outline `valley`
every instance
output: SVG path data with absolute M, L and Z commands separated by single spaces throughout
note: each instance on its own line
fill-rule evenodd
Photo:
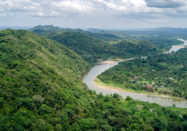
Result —
M 185 101 L 178 99 L 165 98 L 156 96 L 151 96 L 143 94 L 137 94 L 130 92 L 124 94 L 123 90 L 119 89 L 98 88 L 93 82 L 96 77 L 105 70 L 109 71 L 113 67 L 118 67 L 118 61 L 122 61 L 119 64 L 123 63 L 122 60 L 126 59 L 125 63 L 132 62 L 137 59 L 142 55 L 152 57 L 163 50 L 158 46 L 147 41 L 123 39 L 119 39 L 111 45 L 111 40 L 99 39 L 88 35 L 88 33 L 82 32 L 80 33 L 75 30 L 66 30 L 67 34 L 62 34 L 58 36 L 60 40 L 56 39 L 57 37 L 51 37 L 51 32 L 56 36 L 56 30 L 63 30 L 52 27 L 43 34 L 50 34 L 48 38 L 42 34 L 37 34 L 27 30 L 13 30 L 9 29 L 0 31 L 0 108 L 0 130 L 89 130 L 119 130 L 124 129 L 129 130 L 174 130 L 178 129 L 185 130 L 187 114 Z M 119 58 L 117 61 L 101 61 Z M 96 65 L 98 58 L 101 63 L 100 65 Z M 85 73 L 88 76 L 84 77 Z M 99 44 L 103 42 L 104 40 L 104 44 Z M 108 37 L 109 35 L 103 35 Z

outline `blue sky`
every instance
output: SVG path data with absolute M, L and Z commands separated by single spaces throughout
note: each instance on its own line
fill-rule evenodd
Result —
M 163 27 L 187 27 L 187 0 L 0 0 L 0 25 L 7 26 L 30 26 L 51 24 L 62 27 L 79 28 L 87 28 L 92 27 L 92 28 L 115 29 L 142 28 Z

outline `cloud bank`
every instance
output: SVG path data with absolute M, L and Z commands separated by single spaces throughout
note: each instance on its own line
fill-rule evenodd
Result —
M 130 28 L 140 28 L 151 27 L 164 26 L 183 27 L 187 27 L 187 0 L 0 0 L 0 25 L 24 25 L 26 26 L 30 25 L 45 24 L 52 24 L 64 27 L 87 28 L 87 27 L 106 28 L 123 28 L 121 29 Z

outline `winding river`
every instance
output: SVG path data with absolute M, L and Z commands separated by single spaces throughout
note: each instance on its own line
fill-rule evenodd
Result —
M 94 83 L 95 78 L 103 72 L 117 65 L 118 65 L 119 62 L 117 61 L 111 61 L 113 62 L 108 61 L 104 61 L 104 62 L 94 66 L 83 79 L 83 82 L 87 85 L 89 89 L 96 91 L 96 93 L 101 93 L 104 95 L 108 95 L 116 93 L 120 95 L 124 98 L 125 98 L 128 96 L 129 96 L 134 99 L 137 100 L 153 103 L 155 103 L 159 104 L 163 106 L 169 106 L 176 105 L 176 107 L 185 108 L 187 108 L 187 100 L 182 99 L 178 99 L 174 98 L 161 96 L 155 95 L 147 95 L 149 94 L 131 92 L 122 90 L 122 89 L 106 87 L 98 85 Z M 187 41 L 183 40 L 184 39 L 178 39 L 184 42 L 184 44 L 182 45 L 172 46 L 172 47 L 168 53 L 175 52 L 182 48 L 185 48 L 186 44 L 187 46 Z M 132 59 L 127 59 L 123 61 L 127 61 Z M 180 47 L 180 48 L 177 47 L 181 46 Z

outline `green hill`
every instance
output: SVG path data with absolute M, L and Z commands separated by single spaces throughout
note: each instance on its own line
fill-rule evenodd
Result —
M 147 41 L 142 41 L 122 40 L 122 41 L 115 43 L 117 44 L 110 44 L 106 41 L 105 41 L 88 36 L 88 35 L 81 32 L 73 32 L 67 31 L 69 32 L 57 33 L 57 35 L 48 35 L 48 37 L 61 43 L 63 43 L 69 48 L 73 50 L 79 54 L 85 60 L 89 62 L 96 62 L 99 58 L 103 58 L 104 59 L 112 57 L 123 58 L 138 56 L 154 54 L 157 52 L 157 48 L 154 45 Z
M 32 31 L 45 36 L 51 39 L 59 42 L 65 45 L 69 48 L 73 50 L 81 56 L 84 60 L 90 62 L 88 63 L 93 63 L 97 62 L 98 59 L 103 58 L 101 59 L 114 58 L 123 58 L 132 57 L 136 56 L 143 55 L 153 54 L 157 52 L 157 50 L 155 46 L 149 42 L 145 41 L 119 40 L 116 39 L 115 44 L 111 44 L 111 42 L 104 39 L 100 39 L 96 38 L 92 35 L 93 33 L 81 31 L 79 30 L 61 29 L 49 26 L 37 26 L 31 29 Z M 99 36 L 100 34 L 95 33 Z M 110 38 L 113 39 L 113 36 Z M 111 37 L 110 36 L 106 36 L 109 37 Z
M 95 62 L 100 58 L 105 58 L 110 56 L 110 54 L 109 54 L 112 50 L 111 46 L 109 45 L 104 41 L 97 39 L 93 37 L 88 36 L 88 35 L 81 32 L 72 31 L 69 31 L 65 32 L 48 35 L 48 38 L 52 39 L 64 44 L 69 48 L 73 50 L 79 54 L 85 60 L 91 62 Z
M 0 31 L 0 130 L 4 130 L 11 131 L 16 130 L 20 131 L 25 130 L 101 130 L 186 130 L 187 126 L 187 114 L 186 110 L 173 107 L 164 108 L 156 104 L 151 104 L 130 99 L 125 100 L 115 93 L 113 96 L 104 96 L 101 94 L 97 95 L 93 92 L 87 89 L 81 81 L 82 77 L 88 69 L 87 63 L 82 60 L 77 54 L 61 44 L 30 32 L 21 30 L 16 31 L 10 30 L 3 31 Z
M 144 56 L 152 54 L 155 54 L 157 52 L 157 48 L 151 43 L 147 41 L 139 41 L 127 40 L 123 40 L 118 43 L 114 45 L 114 49 L 115 48 L 120 51 L 122 56 L 126 54 L 126 56 L 132 57 L 133 56 Z
M 65 45 L 69 48 L 73 50 L 81 56 L 82 58 L 90 63 L 94 63 L 97 62 L 98 59 L 103 58 L 107 58 L 111 55 L 109 53 L 112 49 L 110 45 L 109 45 L 104 41 L 88 35 L 78 30 L 62 29 L 59 30 L 57 27 L 51 26 L 37 26 L 31 29 L 31 30 L 36 33 L 43 35 L 49 38 Z
M 60 110 L 65 109 L 65 107 L 72 103 L 77 99 L 82 99 L 79 93 L 83 93 L 82 85 L 80 81 L 82 77 L 88 69 L 87 63 L 82 60 L 78 55 L 63 45 L 45 38 L 37 35 L 31 32 L 20 30 L 21 31 L 6 30 L 0 32 L 0 130 L 20 130 L 31 127 L 34 128 L 41 128 L 43 131 L 43 127 L 47 128 L 51 126 L 49 122 L 55 120 L 57 115 Z M 73 92 L 74 89 L 77 92 Z
M 43 26 L 39 25 L 34 27 L 30 30 L 39 34 L 46 34 L 48 33 L 61 31 L 63 30 L 58 27 L 56 27 L 52 25 L 47 25 Z

